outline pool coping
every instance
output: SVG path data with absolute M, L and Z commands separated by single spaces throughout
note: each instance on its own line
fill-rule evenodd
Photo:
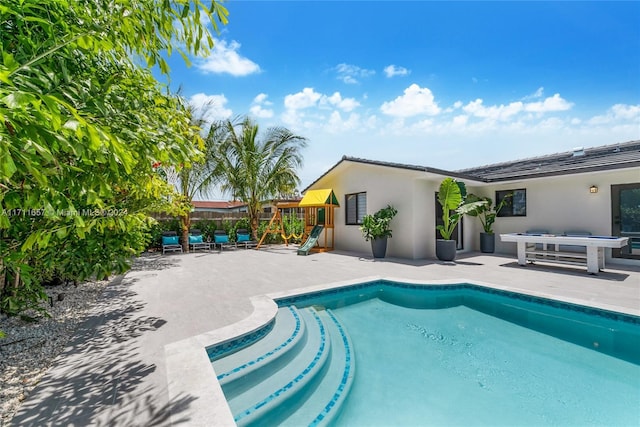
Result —
M 640 311 L 576 298 L 562 297 L 543 292 L 533 291 L 468 279 L 420 280 L 383 276 L 366 276 L 355 280 L 342 281 L 256 296 L 250 299 L 254 309 L 251 315 L 233 324 L 169 344 L 164 346 L 168 392 L 170 402 L 177 402 L 186 396 L 190 396 L 192 400 L 188 422 L 190 426 L 237 426 L 217 378 L 217 374 L 211 365 L 206 349 L 238 337 L 257 331 L 275 318 L 278 308 L 275 300 L 294 297 L 315 292 L 337 289 L 374 281 L 386 281 L 404 283 L 412 285 L 433 286 L 467 284 L 508 292 L 516 293 L 595 308 L 640 317 Z M 184 422 L 184 414 L 171 412 L 171 424 L 179 424 Z

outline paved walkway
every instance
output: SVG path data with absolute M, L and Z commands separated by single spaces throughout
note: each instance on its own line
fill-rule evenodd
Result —
M 129 274 L 112 282 L 86 322 L 79 328 L 73 341 L 24 403 L 11 424 L 17 426 L 146 426 L 189 425 L 197 396 L 183 395 L 171 402 L 168 394 L 165 352 L 166 345 L 236 322 L 250 315 L 253 309 L 249 298 L 253 296 L 373 276 L 400 278 L 425 281 L 454 279 L 482 281 L 538 294 L 553 295 L 559 299 L 610 308 L 640 316 L 640 268 L 611 265 L 598 276 L 587 275 L 585 269 L 539 265 L 519 267 L 513 257 L 473 254 L 460 257 L 455 264 L 434 261 L 414 262 L 394 259 L 376 260 L 352 254 L 338 252 L 296 256 L 291 248 L 276 247 L 258 251 L 242 249 L 207 253 L 143 256 Z

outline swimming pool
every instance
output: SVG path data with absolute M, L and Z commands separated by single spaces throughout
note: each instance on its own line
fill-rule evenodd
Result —
M 319 425 L 323 424 L 344 425 L 637 425 L 640 389 L 640 318 L 633 316 L 469 284 L 428 286 L 380 280 L 277 299 L 279 309 L 275 321 L 241 338 L 208 348 L 209 356 L 238 425 Z

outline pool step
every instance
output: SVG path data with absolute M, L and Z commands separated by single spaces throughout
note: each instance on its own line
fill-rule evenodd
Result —
M 294 307 L 279 308 L 274 327 L 265 337 L 252 345 L 220 360 L 212 362 L 224 391 L 236 422 L 240 426 L 253 426 L 278 425 L 289 426 L 326 425 L 336 416 L 350 389 L 355 369 L 352 345 L 347 333 L 330 310 L 317 310 L 310 307 L 298 310 Z
M 330 343 L 324 324 L 315 310 L 306 308 L 299 311 L 301 319 L 306 325 L 304 337 L 304 345 L 299 347 L 296 357 L 289 362 L 284 369 L 272 372 L 270 376 L 257 383 L 240 394 L 227 399 L 238 426 L 263 425 L 273 425 L 296 409 L 304 400 L 304 395 L 309 390 L 308 386 L 313 383 L 314 377 L 320 374 L 324 368 L 330 352 Z
M 308 399 L 295 412 L 285 419 L 278 423 L 282 426 L 324 426 L 330 424 L 340 412 L 340 408 L 350 391 L 355 373 L 355 358 L 353 352 L 353 346 L 347 332 L 336 317 L 330 310 L 317 312 L 325 325 L 331 342 L 331 354 L 322 378 L 317 379 L 318 383 L 313 391 L 313 399 Z
M 298 347 L 304 345 L 306 327 L 297 308 L 292 306 L 280 308 L 276 314 L 274 327 L 266 336 L 247 347 L 219 360 L 215 360 L 212 364 L 216 373 L 218 380 L 223 388 L 227 399 L 232 399 L 254 385 L 271 376 L 273 372 L 278 370 L 287 365 L 298 354 Z

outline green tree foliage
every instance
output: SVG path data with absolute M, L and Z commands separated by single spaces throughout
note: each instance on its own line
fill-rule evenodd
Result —
M 195 135 L 199 140 L 201 135 L 203 140 L 201 161 L 184 165 L 175 173 L 173 178 L 168 180 L 178 187 L 183 203 L 189 207 L 178 212 L 181 223 L 181 228 L 183 251 L 188 253 L 189 249 L 188 237 L 191 226 L 191 212 L 193 197 L 198 194 L 206 196 L 212 186 L 220 182 L 220 168 L 216 167 L 216 160 L 215 151 L 220 144 L 220 140 L 223 136 L 224 130 L 219 122 L 208 124 L 205 118 L 213 105 L 207 103 L 197 116 L 192 106 L 187 106 L 187 112 L 191 118 L 191 124 L 194 129 L 202 129 L 200 135 Z
M 0 219 L 0 309 L 13 314 L 35 305 L 42 296 L 41 282 L 54 275 L 66 280 L 81 280 L 94 276 L 101 278 L 127 270 L 127 261 L 145 248 L 150 223 L 146 212 L 184 205 L 154 168 L 154 164 L 185 165 L 201 157 L 202 141 L 180 99 L 165 94 L 148 69 L 156 64 L 163 72 L 169 71 L 162 55 L 179 45 L 183 56 L 203 52 L 212 47 L 212 38 L 203 23 L 225 24 L 227 11 L 216 2 L 207 5 L 199 0 L 53 0 L 4 0 L 0 6 L 0 203 L 3 210 Z
M 253 238 L 258 239 L 259 214 L 263 203 L 276 197 L 280 194 L 291 194 L 300 181 L 297 175 L 297 170 L 302 164 L 303 159 L 301 151 L 306 145 L 306 138 L 296 135 L 286 128 L 280 127 L 269 128 L 260 138 L 258 125 L 249 118 L 245 118 L 240 121 L 227 120 L 220 125 L 220 131 L 216 132 L 220 142 L 216 151 L 216 164 L 219 169 L 218 176 L 223 178 L 222 190 L 230 192 L 234 198 L 247 203 Z

